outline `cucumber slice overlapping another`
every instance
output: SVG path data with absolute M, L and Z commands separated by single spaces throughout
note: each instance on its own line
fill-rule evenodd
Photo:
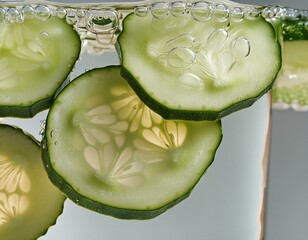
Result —
M 35 239 L 45 234 L 50 226 L 55 224 L 58 216 L 62 213 L 64 201 L 66 197 L 50 181 L 45 171 L 41 156 L 40 145 L 33 137 L 25 133 L 21 129 L 8 125 L 0 124 L 0 235 L 2 240 Z
M 64 19 L 53 17 L 47 21 L 43 21 L 36 19 L 26 19 L 22 22 L 9 23 L 7 22 L 0 22 L 0 116 L 32 117 L 37 113 L 50 107 L 57 90 L 63 83 L 73 68 L 75 63 L 79 56 L 81 45 L 79 36 L 72 26 L 66 23 Z
M 135 93 L 121 76 L 119 66 L 111 66 L 104 68 L 91 70 L 74 80 L 60 92 L 48 114 L 43 142 L 43 157 L 50 180 L 57 186 L 74 202 L 89 209 L 105 214 L 124 219 L 149 219 L 155 217 L 181 201 L 189 195 L 195 185 L 212 162 L 222 137 L 220 121 L 201 121 L 165 120 L 142 103 Z
M 162 17 L 154 17 L 150 14 L 143 17 L 132 14 L 126 17 L 123 22 L 123 30 L 118 38 L 117 47 L 122 63 L 122 74 L 145 104 L 166 119 L 205 120 L 212 120 L 219 119 L 233 112 L 250 106 L 272 87 L 281 65 L 281 53 L 280 46 L 274 27 L 260 15 L 250 19 L 245 17 L 238 19 L 218 19 L 198 10 L 196 5 L 192 5 L 196 7 L 194 14 L 181 14 L 180 18 L 172 14 L 166 14 Z

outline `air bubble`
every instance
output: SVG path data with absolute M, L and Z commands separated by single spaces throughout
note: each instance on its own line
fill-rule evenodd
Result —
M 262 16 L 267 19 L 269 19 L 280 18 L 283 14 L 283 9 L 281 7 L 277 6 L 273 6 L 265 8 L 262 12 Z
M 44 21 L 46 21 L 51 18 L 51 14 L 52 16 L 50 9 L 49 10 L 48 6 L 43 5 L 39 5 L 35 7 L 36 18 L 39 20 Z
M 198 21 L 204 22 L 210 20 L 211 18 L 213 8 L 212 7 L 209 3 L 205 2 L 197 2 L 192 5 L 191 12 L 193 18 Z
M 176 17 L 180 17 L 184 15 L 186 12 L 186 4 L 183 2 L 173 2 L 171 5 L 171 14 Z
M 35 11 L 33 7 L 28 5 L 26 5 L 22 7 L 22 12 L 25 18 L 27 19 L 31 19 L 35 17 Z
M 149 9 L 148 11 L 148 7 L 144 6 L 139 6 L 135 8 L 134 11 L 135 15 L 139 16 L 140 17 L 145 17 L 148 13 Z
M 228 20 L 229 15 L 229 11 L 228 7 L 223 4 L 217 4 L 213 10 L 212 14 L 215 18 L 216 20 L 220 22 L 224 22 L 224 21 Z
M 88 30 L 94 33 L 114 33 L 118 28 L 119 21 L 116 12 L 112 11 L 89 11 L 86 17 L 87 21 L 86 26 Z
M 169 8 L 169 4 L 164 2 L 159 2 L 154 4 L 153 5 L 151 11 L 153 17 L 159 19 L 163 19 L 169 16 L 170 13 Z
M 15 8 L 9 8 L 6 13 L 5 16 L 5 18 L 6 22 L 10 23 L 21 22 L 24 20 L 23 15 Z
M 285 9 L 285 13 L 284 15 L 286 19 L 291 20 L 299 20 L 301 17 L 301 12 L 300 14 L 299 10 L 291 8 L 287 8 Z
M 64 8 L 60 8 L 62 7 L 56 9 L 56 16 L 60 18 L 65 18 L 67 13 L 66 9 Z
M 229 18 L 231 21 L 238 22 L 242 21 L 244 17 L 244 13 L 241 8 L 235 7 L 237 8 L 234 8 L 231 10 L 229 14 Z
M 77 18 L 76 14 L 74 10 L 71 9 L 67 11 L 66 16 L 65 18 L 67 23 L 71 25 L 75 24 L 77 22 Z
M 248 7 L 250 8 L 247 8 L 245 13 L 245 17 L 250 20 L 253 20 L 259 17 L 260 13 L 260 12 L 257 8 L 253 7 Z
M 231 49 L 232 53 L 235 57 L 242 58 L 247 57 L 249 55 L 250 51 L 250 44 L 248 40 L 246 38 L 242 37 L 238 37 L 232 42 Z

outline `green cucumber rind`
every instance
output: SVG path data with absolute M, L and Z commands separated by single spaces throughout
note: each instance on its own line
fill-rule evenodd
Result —
M 79 193 L 61 176 L 51 167 L 51 163 L 48 150 L 46 137 L 44 135 L 42 142 L 42 157 L 44 164 L 45 168 L 52 183 L 57 187 L 71 200 L 78 205 L 82 206 L 88 209 L 98 213 L 121 219 L 132 220 L 146 220 L 154 218 L 160 215 L 181 202 L 185 199 L 189 197 L 194 188 L 210 166 L 211 166 L 214 161 L 217 150 L 223 138 L 221 123 L 221 121 L 218 121 L 220 128 L 220 138 L 216 148 L 217 149 L 213 149 L 213 153 L 212 158 L 204 172 L 195 183 L 188 191 L 178 198 L 173 200 L 166 205 L 162 207 L 156 209 L 146 210 L 140 210 L 119 208 L 100 203 L 101 202 L 94 201 L 84 196 Z
M 40 149 L 41 147 L 40 142 L 33 136 L 27 132 L 17 126 L 13 125 L 5 124 L 1 123 L 0 126 L 1 129 L 12 129 L 22 135 L 23 135 L 35 144 Z M 46 234 L 51 227 L 56 225 L 57 222 L 60 215 L 62 215 L 64 208 L 64 204 L 66 200 L 67 199 L 65 195 L 63 195 L 63 199 L 62 203 L 59 207 L 57 216 L 55 217 L 53 221 L 51 221 L 48 227 L 39 232 L 38 232 L 36 236 L 33 236 L 33 239 L 36 239 L 42 236 L 46 235 Z
M 47 136 L 45 135 L 43 136 L 41 144 L 42 150 L 42 158 L 44 165 L 46 171 L 51 182 L 57 187 L 71 200 L 78 205 L 98 213 L 121 219 L 132 220 L 132 219 L 141 220 L 146 220 L 154 218 L 160 215 L 165 212 L 169 209 L 178 204 L 189 196 L 199 181 L 214 161 L 216 153 L 222 141 L 223 137 L 222 128 L 222 124 L 220 120 L 216 120 L 219 131 L 220 136 L 217 140 L 216 147 L 211 150 L 212 155 L 204 171 L 199 177 L 189 190 L 188 190 L 181 196 L 177 198 L 172 200 L 168 203 L 161 207 L 155 209 L 143 210 L 129 209 L 116 207 L 112 206 L 96 201 L 90 199 L 86 196 L 76 191 L 74 187 L 63 178 L 52 166 L 48 147 Z M 108 68 L 119 68 L 119 66 L 108 66 Z M 45 129 L 48 129 L 48 120 L 45 125 Z M 64 91 L 70 85 L 68 85 L 62 90 Z
M 281 45 L 278 34 L 277 35 L 275 26 L 263 19 L 269 25 L 272 30 L 273 38 L 277 45 L 279 62 L 278 61 L 276 74 L 272 78 L 269 83 L 259 94 L 246 99 L 235 103 L 225 107 L 225 108 L 218 111 L 212 111 L 208 110 L 204 111 L 200 110 L 190 110 L 176 109 L 170 108 L 164 105 L 150 96 L 146 90 L 139 84 L 138 80 L 136 80 L 131 72 L 121 64 L 121 74 L 123 78 L 127 80 L 128 83 L 135 92 L 140 99 L 152 110 L 160 115 L 165 119 L 177 119 L 193 121 L 200 121 L 207 120 L 212 121 L 221 119 L 226 116 L 237 111 L 247 108 L 251 106 L 265 94 L 272 90 L 275 84 L 276 79 L 282 66 L 282 56 Z M 124 62 L 121 45 L 120 46 L 121 37 L 121 33 L 116 43 L 115 48 L 118 54 L 120 62 Z
M 126 69 L 122 66 L 121 70 L 121 74 L 127 81 L 131 87 L 136 93 L 141 100 L 150 108 L 155 112 L 162 116 L 163 118 L 168 119 L 176 119 L 196 121 L 208 120 L 212 121 L 221 119 L 226 116 L 234 112 L 247 108 L 251 106 L 259 99 L 273 88 L 278 72 L 275 76 L 271 82 L 271 84 L 266 87 L 259 95 L 236 103 L 227 107 L 221 111 L 196 111 L 176 109 L 171 109 L 162 104 L 151 97 L 140 85 L 137 80 L 135 80 L 131 73 Z
M 286 41 L 306 40 L 308 40 L 308 35 L 307 20 L 295 20 L 287 19 L 282 21 L 282 30 L 283 40 Z
M 74 32 L 75 36 L 75 41 L 79 43 L 80 44 L 74 44 L 74 48 L 76 48 L 76 54 L 72 59 L 72 63 L 67 69 L 67 75 L 63 77 L 58 85 L 54 91 L 49 93 L 45 98 L 40 99 L 32 104 L 33 105 L 25 105 L 27 104 L 21 105 L 4 105 L 0 103 L 0 117 L 12 117 L 27 118 L 31 118 L 33 117 L 40 112 L 44 110 L 49 109 L 52 105 L 57 94 L 65 85 L 69 83 L 68 78 L 69 74 L 71 73 L 75 66 L 75 63 L 79 58 L 81 50 L 81 41 L 78 33 L 74 29 L 72 26 L 72 32 Z M 62 20 L 63 22 L 66 20 Z M 64 23 L 62 24 L 66 24 L 68 23 Z
M 27 118 L 31 118 L 35 116 L 38 113 L 49 108 L 50 108 L 53 103 L 54 99 L 54 94 L 53 96 L 43 99 L 37 102 L 30 106 L 0 106 L 0 117 L 12 117 Z

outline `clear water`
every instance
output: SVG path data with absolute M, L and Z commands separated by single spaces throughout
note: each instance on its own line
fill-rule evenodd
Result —
M 41 239 L 109 239 L 118 240 L 165 239 L 254 240 L 260 239 L 263 233 L 263 225 L 262 220 L 264 193 L 266 178 L 266 151 L 269 122 L 269 102 L 266 96 L 251 108 L 234 114 L 223 121 L 225 138 L 213 165 L 193 192 L 191 197 L 159 218 L 144 222 L 132 221 L 122 221 L 94 213 L 75 205 L 68 200 L 63 213 L 58 220 L 57 224 L 48 231 Z M 83 41 L 83 53 L 71 75 L 72 79 L 89 69 L 112 64 L 120 64 L 114 49 L 114 44 L 121 28 L 122 21 L 127 14 L 133 13 L 141 17 L 150 14 L 155 18 L 163 18 L 171 14 L 177 17 L 189 15 L 197 21 L 206 21 L 212 18 L 222 22 L 235 21 L 240 21 L 245 18 L 253 19 L 261 14 L 265 17 L 274 22 L 278 19 L 286 17 L 295 19 L 307 17 L 306 11 L 273 6 L 268 7 L 216 4 L 210 4 L 206 2 L 199 2 L 195 4 L 182 2 L 171 2 L 147 3 L 141 2 L 124 4 L 108 2 L 87 4 L 33 3 L 29 2 L 0 4 L 0 21 L 9 24 L 23 21 L 28 18 L 36 18 L 42 21 L 47 21 L 53 16 L 65 19 L 70 24 L 75 26 Z M 32 119 L 4 119 L 4 122 L 18 125 L 40 139 L 41 120 L 45 119 L 46 111 L 41 113 Z M 250 45 L 244 42 L 244 48 Z M 171 60 L 172 64 L 178 64 Z

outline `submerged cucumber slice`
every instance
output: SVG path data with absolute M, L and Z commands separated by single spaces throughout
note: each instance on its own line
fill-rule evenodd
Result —
M 120 75 L 120 67 L 115 66 L 90 71 L 82 75 L 70 83 L 57 97 L 47 117 L 45 135 L 43 142 L 43 157 L 50 179 L 57 186 L 72 200 L 82 206 L 101 213 L 124 219 L 147 219 L 152 218 L 162 213 L 188 196 L 195 185 L 212 162 L 222 137 L 220 121 L 208 121 L 193 122 L 165 120 L 143 104 L 126 82 Z
M 245 18 L 236 21 L 228 20 L 222 22 L 213 17 L 204 21 L 195 20 L 193 16 L 185 14 L 180 17 L 175 17 L 171 14 L 161 19 L 157 19 L 150 15 L 141 18 L 132 13 L 124 19 L 123 30 L 118 39 L 118 50 L 122 60 L 122 74 L 145 104 L 167 119 L 208 120 L 218 119 L 236 111 L 251 105 L 271 88 L 281 65 L 281 57 L 280 46 L 273 27 L 260 16 L 252 20 Z
M 79 56 L 81 46 L 79 36 L 72 26 L 66 23 L 64 19 L 54 17 L 46 21 L 42 21 L 35 19 L 27 19 L 21 23 L 0 23 L 0 116 L 8 116 L 31 117 L 40 111 L 49 108 L 52 103 L 55 94 L 57 90 L 67 78 Z
M 283 45 L 283 55 L 282 68 L 277 78 L 272 94 L 273 107 L 279 109 L 292 108 L 296 110 L 308 110 L 308 37 L 307 20 L 289 20 L 282 21 Z
M 57 217 L 62 213 L 65 197 L 49 180 L 44 168 L 41 158 L 41 153 L 39 143 L 29 135 L 25 134 L 22 130 L 5 124 L 0 124 L 0 218 L 0 233 L 1 239 L 9 240 L 26 239 L 36 239 L 40 236 L 44 235 L 50 226 L 55 224 Z

